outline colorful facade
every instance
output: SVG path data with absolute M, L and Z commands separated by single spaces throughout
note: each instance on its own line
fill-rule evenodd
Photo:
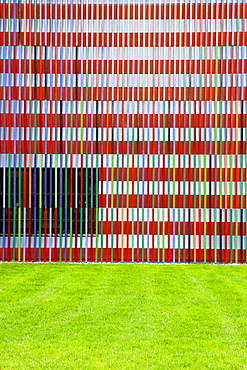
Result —
M 247 158 L 247 80 L 247 4 L 244 0 L 208 1 L 105 1 L 55 0 L 51 1 L 3 0 L 0 5 L 0 260 L 5 261 L 144 262 L 188 262 L 245 263 L 247 243 L 246 232 L 247 206 L 246 190 Z

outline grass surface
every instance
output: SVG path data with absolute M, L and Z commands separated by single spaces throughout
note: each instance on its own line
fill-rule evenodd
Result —
M 6 263 L 0 265 L 0 369 L 26 370 L 55 369 L 173 369 L 247 369 L 247 266 L 183 265 L 97 265 L 55 264 L 24 264 Z

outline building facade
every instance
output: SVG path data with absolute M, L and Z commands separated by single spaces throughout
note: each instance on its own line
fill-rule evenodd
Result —
M 182 262 L 245 263 L 247 243 L 246 232 L 247 202 L 246 194 L 247 152 L 247 91 L 246 86 L 247 60 L 247 3 L 243 0 L 207 1 L 131 1 L 29 0 L 3 0 L 0 5 L 0 260 L 6 261 L 141 262 Z

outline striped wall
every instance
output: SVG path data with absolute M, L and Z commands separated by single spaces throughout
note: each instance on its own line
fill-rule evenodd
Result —
M 2 0 L 0 4 L 0 257 L 1 261 L 148 262 L 173 262 L 246 263 L 247 174 L 247 2 L 243 0 L 186 1 L 156 0 L 95 1 L 81 0 Z

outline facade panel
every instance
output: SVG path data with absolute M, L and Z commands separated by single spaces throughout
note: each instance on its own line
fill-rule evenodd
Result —
M 12 1 L 0 3 L 0 260 L 5 261 L 143 262 L 186 262 L 245 263 L 247 243 L 246 231 L 247 205 L 246 189 L 247 163 L 247 5 L 244 0 L 170 1 L 93 1 Z

